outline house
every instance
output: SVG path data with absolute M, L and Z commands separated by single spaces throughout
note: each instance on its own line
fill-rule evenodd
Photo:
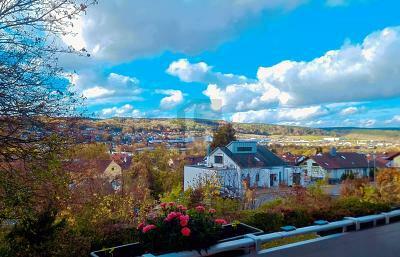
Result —
M 300 163 L 300 167 L 304 169 L 309 177 L 313 180 L 325 179 L 330 183 L 336 183 L 340 182 L 344 175 L 348 175 L 352 174 L 356 177 L 368 177 L 370 168 L 366 155 L 352 152 L 336 152 L 336 148 L 332 148 L 329 153 L 320 153 L 316 155 L 312 156 L 305 160 Z
M 242 195 L 244 183 L 251 188 L 262 188 L 277 187 L 281 184 L 291 186 L 294 184 L 302 184 L 303 180 L 300 168 L 293 167 L 287 164 L 281 159 L 269 150 L 253 141 L 234 141 L 224 147 L 218 147 L 207 155 L 204 162 L 193 165 L 186 165 L 184 168 L 184 186 L 185 190 L 196 186 L 206 180 L 216 179 L 221 186 L 223 191 L 227 191 L 231 194 L 238 196 Z
M 70 171 L 73 178 L 78 181 L 85 183 L 86 177 L 87 178 L 99 178 L 108 182 L 111 186 L 114 191 L 119 191 L 122 186 L 122 168 L 116 161 L 112 160 L 74 160 L 64 164 L 66 170 Z M 85 180 L 81 181 L 80 176 L 81 178 L 82 174 L 86 174 L 83 177 Z

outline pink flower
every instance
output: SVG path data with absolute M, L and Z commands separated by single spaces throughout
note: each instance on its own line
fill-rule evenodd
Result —
M 142 230 L 145 225 L 142 221 L 138 226 L 137 228 L 138 230 Z
M 186 227 L 188 224 L 190 218 L 189 215 L 183 215 L 179 217 L 180 223 L 180 224 L 182 227 Z
M 214 222 L 221 225 L 225 225 L 228 223 L 223 219 L 215 219 Z
M 177 208 L 182 211 L 184 211 L 188 209 L 182 205 L 178 205 Z
M 191 230 L 187 227 L 185 227 L 181 229 L 181 233 L 182 235 L 187 237 L 190 236 L 191 232 Z
M 201 206 L 198 206 L 195 208 L 197 212 L 204 212 L 205 211 L 205 207 L 200 205 Z
M 168 203 L 162 203 L 159 205 L 163 208 L 161 209 L 165 209 L 167 204 Z
M 168 206 L 173 207 L 171 206 L 175 206 L 175 202 L 170 202 L 169 201 Z
M 165 221 L 169 222 L 170 221 L 171 221 L 178 216 L 176 212 L 170 212 L 165 219 Z
M 156 228 L 156 226 L 154 225 L 146 225 L 148 226 L 144 226 L 142 230 L 143 233 L 146 233 Z
M 183 206 L 183 207 L 180 208 L 180 210 L 184 212 L 185 210 L 186 212 L 187 208 Z
M 216 210 L 211 208 L 210 210 L 209 208 L 209 213 L 213 214 L 216 213 Z

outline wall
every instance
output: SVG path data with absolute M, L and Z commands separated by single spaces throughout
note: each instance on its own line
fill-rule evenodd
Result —
M 103 174 L 103 176 L 109 180 L 110 182 L 115 179 L 117 178 L 121 178 L 122 174 L 122 170 L 121 166 L 116 163 L 115 161 L 111 161 L 111 162 L 107 168 L 105 170 Z
M 212 170 L 205 167 L 204 168 L 191 166 L 185 166 L 184 169 L 184 190 L 186 190 L 190 188 L 195 188 L 199 183 L 200 182 L 206 180 L 214 180 L 218 179 L 216 170 Z
M 400 168 L 400 155 L 394 158 L 392 163 L 392 167 Z
M 208 158 L 207 162 L 214 167 L 218 167 L 220 168 L 225 167 L 229 168 L 236 169 L 238 168 L 235 162 L 228 157 L 222 150 L 218 149 L 212 153 Z M 214 162 L 214 156 L 217 156 L 215 155 L 222 156 L 223 156 L 223 162 L 222 164 L 218 164 Z
M 320 179 L 324 179 L 326 176 L 326 172 L 322 167 L 318 166 L 313 166 L 314 163 L 317 163 L 311 159 L 309 159 L 303 163 L 301 166 L 303 169 L 307 170 L 307 175 L 312 178 Z

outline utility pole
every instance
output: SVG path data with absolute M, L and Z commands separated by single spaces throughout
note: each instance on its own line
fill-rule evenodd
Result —
M 374 165 L 374 182 L 376 182 L 376 154 L 374 151 L 373 155 Z

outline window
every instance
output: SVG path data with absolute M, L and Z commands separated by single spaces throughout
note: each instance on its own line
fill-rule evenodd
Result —
M 247 152 L 252 151 L 252 147 L 237 147 L 237 151 L 240 152 Z
M 214 156 L 214 162 L 218 164 L 222 164 L 223 162 L 223 156 Z
M 256 182 L 259 182 L 260 180 L 260 174 L 256 174 L 256 179 L 255 177 Z
M 112 188 L 116 191 L 120 189 L 121 187 L 121 182 L 118 180 L 113 180 L 111 183 Z

